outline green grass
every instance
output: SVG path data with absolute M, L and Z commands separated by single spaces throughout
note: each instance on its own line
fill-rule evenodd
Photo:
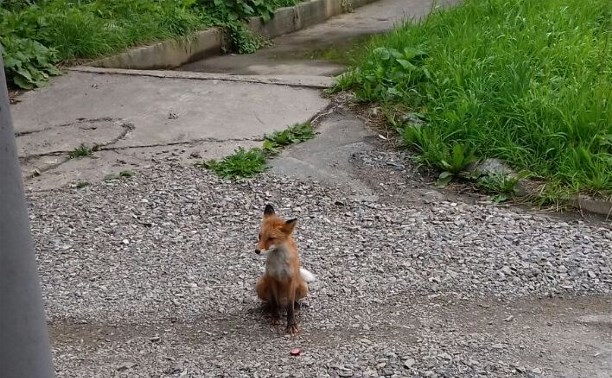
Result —
M 307 123 L 297 124 L 290 127 L 282 131 L 278 131 L 264 137 L 263 151 L 271 155 L 277 154 L 281 148 L 292 144 L 304 142 L 305 141 L 314 138 L 315 132 L 311 124 L 308 121 Z
M 185 36 L 197 30 L 212 26 L 220 26 L 228 29 L 232 49 L 238 52 L 252 52 L 262 45 L 262 41 L 251 34 L 242 21 L 252 16 L 258 16 L 268 20 L 276 8 L 283 6 L 294 5 L 301 0 L 236 0 L 232 1 L 204 0 L 43 0 L 36 1 L 13 0 L 4 2 L 0 1 L 0 42 L 5 48 L 5 67 L 10 84 L 27 89 L 43 85 L 49 75 L 58 74 L 53 64 L 98 57 L 120 51 L 130 47 L 159 40 Z
M 453 156 L 457 148 L 478 158 L 499 157 L 518 170 L 525 170 L 536 179 L 543 179 L 547 184 L 541 197 L 551 201 L 580 192 L 610 196 L 612 191 L 612 3 L 608 0 L 592 0 L 587 5 L 581 0 L 466 0 L 464 4 L 451 9 L 435 11 L 428 19 L 416 24 L 407 24 L 384 36 L 374 38 L 367 46 L 363 56 L 351 71 L 339 78 L 335 90 L 354 90 L 359 100 L 380 103 L 388 109 L 417 111 L 425 116 L 428 125 L 416 128 L 400 122 L 395 125 L 408 146 L 417 150 L 422 162 L 445 171 L 444 162 L 463 160 Z
M 267 169 L 266 158 L 265 152 L 259 148 L 254 148 L 247 150 L 239 146 L 232 155 L 227 156 L 220 160 L 209 160 L 198 163 L 195 165 L 211 170 L 219 176 L 225 178 L 247 178 L 263 172 Z
M 72 159 L 77 159 L 85 157 L 89 157 L 93 156 L 93 148 L 90 147 L 84 144 L 82 144 L 69 152 L 69 157 Z
M 267 159 L 279 153 L 283 147 L 293 144 L 300 143 L 313 138 L 315 135 L 314 127 L 309 122 L 294 125 L 284 130 L 275 132 L 269 135 L 264 136 L 264 142 L 262 148 L 252 148 L 248 150 L 241 147 L 235 150 L 233 154 L 225 157 L 220 160 L 209 160 L 196 163 L 196 166 L 208 169 L 212 171 L 221 177 L 234 179 L 251 177 L 255 175 L 263 172 L 268 168 L 267 163 Z

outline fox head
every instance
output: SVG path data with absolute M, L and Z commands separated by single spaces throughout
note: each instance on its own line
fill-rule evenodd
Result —
M 265 206 L 263 218 L 260 229 L 258 242 L 255 251 L 255 253 L 259 254 L 263 252 L 271 252 L 288 241 L 292 237 L 292 233 L 296 225 L 297 219 L 284 220 L 277 216 L 273 207 L 269 204 Z

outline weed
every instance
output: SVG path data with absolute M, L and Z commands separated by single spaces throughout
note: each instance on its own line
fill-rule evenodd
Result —
M 91 157 L 93 154 L 93 149 L 83 143 L 78 147 L 69 152 L 69 157 L 72 159 L 76 159 L 86 157 Z
M 520 181 L 528 177 L 528 172 L 522 172 L 516 175 L 500 174 L 502 173 L 484 175 L 476 179 L 476 186 L 486 192 L 495 194 L 493 198 L 493 202 L 504 202 L 522 193 L 519 186 Z
M 266 156 L 263 150 L 259 148 L 253 148 L 249 150 L 240 147 L 231 155 L 227 156 L 220 160 L 214 160 L 203 161 L 195 164 L 198 166 L 209 169 L 224 178 L 246 178 L 265 171 L 267 167 L 266 160 Z
M 264 137 L 263 149 L 267 154 L 272 155 L 279 153 L 281 148 L 292 144 L 304 142 L 305 141 L 314 138 L 315 132 L 311 124 L 308 121 L 307 123 L 297 124 L 290 127 L 282 131 L 278 131 Z
M 129 170 L 124 170 L 119 173 L 119 177 L 128 178 L 130 178 L 134 176 L 135 174 L 133 171 Z
M 421 160 L 445 173 L 443 181 L 455 175 L 454 171 L 472 159 L 496 157 L 547 182 L 541 192 L 547 201 L 566 198 L 570 193 L 587 192 L 606 196 L 612 193 L 612 75 L 611 14 L 609 0 L 593 0 L 587 8 L 581 0 L 526 1 L 522 0 L 466 0 L 460 6 L 435 10 L 426 20 L 407 24 L 386 35 L 372 38 L 355 67 L 338 79 L 334 90 L 354 90 L 359 100 L 379 103 L 386 107 L 401 107 L 424 115 L 428 125 L 419 127 L 397 124 L 406 144 L 417 151 Z
M 264 136 L 264 142 L 262 148 L 252 148 L 249 150 L 240 147 L 234 151 L 232 155 L 227 156 L 220 160 L 214 160 L 201 161 L 194 165 L 211 170 L 223 178 L 247 178 L 263 172 L 267 169 L 267 159 L 279 153 L 282 148 L 291 144 L 300 143 L 313 138 L 315 136 L 315 132 L 311 124 L 308 122 L 294 125 L 285 130 L 275 132 L 269 135 Z
M 79 189 L 80 189 L 90 185 L 90 183 L 88 182 L 83 181 L 79 181 L 78 183 L 77 181 L 76 188 Z

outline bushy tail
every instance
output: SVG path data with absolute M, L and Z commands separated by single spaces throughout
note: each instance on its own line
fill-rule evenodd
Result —
M 312 273 L 307 270 L 303 268 L 300 268 L 300 274 L 303 280 L 307 282 L 308 283 L 313 282 L 317 279 L 316 278 Z

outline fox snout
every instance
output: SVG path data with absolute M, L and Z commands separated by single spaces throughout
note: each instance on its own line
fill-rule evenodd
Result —
M 261 252 L 261 250 L 259 249 L 255 249 L 255 253 L 258 254 L 262 253 Z

